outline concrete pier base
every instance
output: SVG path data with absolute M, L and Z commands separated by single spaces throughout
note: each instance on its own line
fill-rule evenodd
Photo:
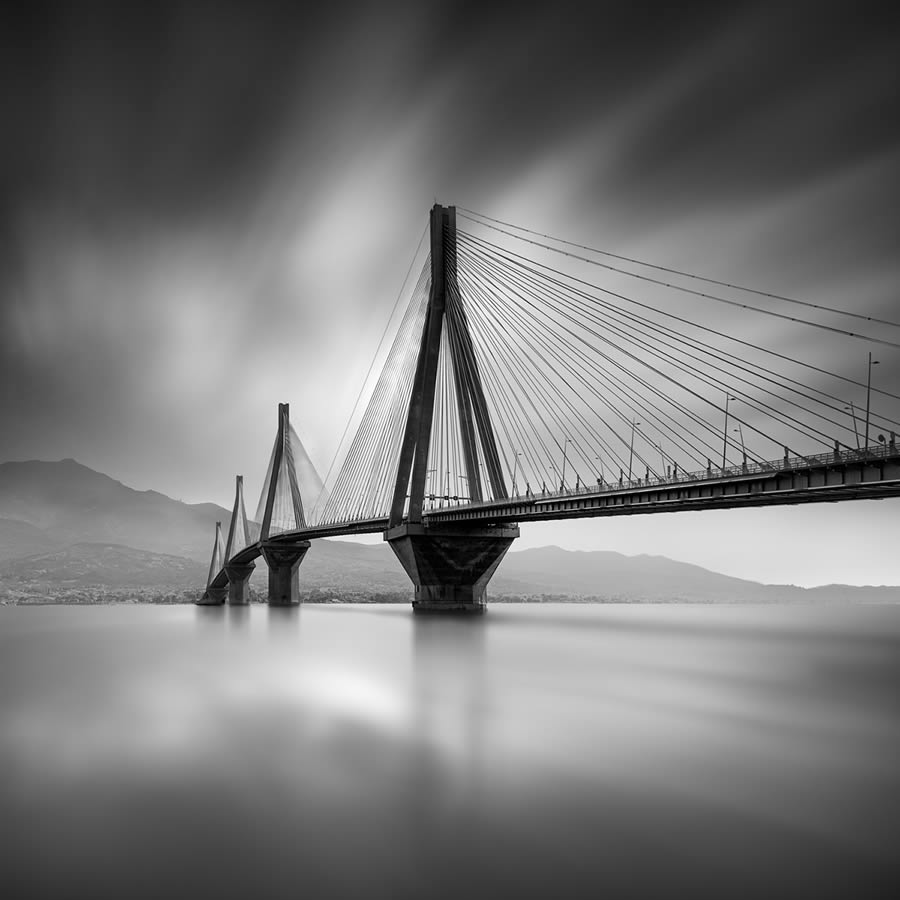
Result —
M 386 532 L 384 536 L 414 584 L 415 594 L 412 606 L 416 613 L 481 613 L 485 612 L 486 586 L 514 539 L 519 536 L 518 526 L 499 526 L 475 528 L 428 528 L 422 525 L 401 525 Z
M 247 605 L 250 601 L 250 595 L 249 580 L 256 567 L 252 562 L 248 564 L 228 564 L 223 567 L 228 580 L 228 605 Z
M 310 541 L 289 542 L 266 542 L 261 545 L 262 554 L 269 568 L 268 585 L 268 603 L 273 606 L 287 606 L 300 604 L 298 568 L 310 546 Z
M 196 605 L 205 605 L 212 606 L 223 605 L 228 595 L 228 587 L 208 587 L 202 597 L 196 601 Z

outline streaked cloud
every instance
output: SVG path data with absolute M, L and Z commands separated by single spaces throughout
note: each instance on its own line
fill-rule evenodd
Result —
M 259 9 L 176 4 L 147 8 L 31 6 L 5 14 L 6 47 L 0 67 L 12 139 L 0 147 L 0 413 L 0 458 L 75 458 L 138 487 L 153 487 L 183 499 L 227 502 L 235 471 L 247 475 L 249 496 L 263 477 L 279 401 L 291 401 L 293 421 L 320 470 L 327 468 L 434 200 L 457 203 L 575 239 L 740 282 L 896 318 L 900 140 L 895 77 L 898 34 L 868 10 L 828 12 L 817 5 L 627 9 L 580 4 L 548 8 L 429 4 L 337 5 L 311 12 L 288 3 Z M 799 347 L 792 333 L 763 323 L 752 339 Z M 878 378 L 900 386 L 900 362 L 886 354 Z M 809 339 L 803 351 L 827 356 L 829 343 Z M 706 314 L 686 297 L 685 310 Z

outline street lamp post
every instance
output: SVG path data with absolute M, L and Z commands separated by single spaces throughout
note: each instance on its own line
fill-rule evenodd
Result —
M 516 484 L 517 486 L 516 477 L 519 457 L 523 454 L 518 451 L 514 451 L 514 468 L 512 480 L 512 496 L 516 496 Z
M 880 363 L 876 360 L 872 360 L 872 355 L 869 351 L 868 358 L 868 373 L 867 384 L 866 407 L 865 442 L 865 448 L 868 454 L 869 440 L 870 410 L 871 378 L 872 366 Z
M 737 400 L 737 398 L 733 397 L 729 394 L 726 394 L 725 409 L 725 417 L 723 433 L 723 444 L 722 463 L 721 467 L 724 472 L 726 463 L 728 416 L 728 405 L 730 400 Z
M 641 424 L 640 422 L 636 422 L 633 417 L 632 422 L 629 460 L 628 479 L 629 483 L 631 482 L 632 474 L 633 452 L 634 438 L 636 426 Z
M 560 475 L 559 470 L 555 464 L 551 459 L 549 465 L 555 477 L 559 478 Z M 546 482 L 544 482 L 543 487 L 546 493 Z
M 600 478 L 598 479 L 598 483 L 601 484 L 603 483 L 605 476 L 605 471 L 602 460 L 597 454 L 594 458 L 599 464 Z
M 565 477 L 567 458 L 567 445 L 571 439 L 565 438 L 564 446 L 563 459 L 560 489 L 561 492 L 565 490 Z
M 844 407 L 845 410 L 849 410 L 852 416 L 857 448 L 858 451 L 860 448 L 860 438 L 857 423 L 857 418 L 855 412 L 855 408 L 852 401 L 850 401 L 850 405 Z

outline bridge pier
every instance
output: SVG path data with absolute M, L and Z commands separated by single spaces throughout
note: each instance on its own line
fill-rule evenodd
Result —
M 208 587 L 202 597 L 197 601 L 197 605 L 223 605 L 228 594 L 228 587 Z
M 268 603 L 273 606 L 286 606 L 299 604 L 299 587 L 298 568 L 310 546 L 310 541 L 280 542 L 263 542 L 260 549 L 269 569 L 268 584 Z
M 388 530 L 384 536 L 416 587 L 412 606 L 415 612 L 484 613 L 486 599 L 486 586 L 514 539 L 519 536 L 519 526 L 492 526 L 477 528 L 432 528 L 416 524 L 404 524 Z
M 242 564 L 229 563 L 225 565 L 224 569 L 228 582 L 228 605 L 247 605 L 250 601 L 249 580 L 255 568 L 254 563 Z

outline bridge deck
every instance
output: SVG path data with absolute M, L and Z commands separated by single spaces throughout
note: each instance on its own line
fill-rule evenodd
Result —
M 713 475 L 715 470 L 683 474 L 674 479 L 641 479 L 620 485 L 592 486 L 549 494 L 530 494 L 502 502 L 460 505 L 428 513 L 428 520 L 433 523 L 507 519 L 521 522 L 583 517 L 640 514 L 721 508 L 827 502 L 900 496 L 900 455 L 894 447 L 864 451 L 846 451 L 731 468 Z
M 547 494 L 528 494 L 506 500 L 459 504 L 442 509 L 422 511 L 427 524 L 546 521 L 562 519 L 823 502 L 900 497 L 900 453 L 891 445 L 864 451 L 848 451 L 756 464 L 713 472 L 687 473 L 665 480 L 636 480 L 626 484 L 584 487 Z M 272 536 L 271 541 L 284 542 L 385 532 L 388 524 L 387 516 L 318 526 Z M 231 563 L 249 563 L 261 555 L 261 545 L 255 542 L 234 556 Z M 211 588 L 227 586 L 224 568 L 210 584 Z

